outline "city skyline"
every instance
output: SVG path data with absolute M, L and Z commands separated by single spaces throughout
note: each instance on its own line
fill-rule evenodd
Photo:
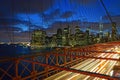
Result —
M 29 30 L 31 31 L 35 29 L 39 29 L 46 30 L 48 34 L 55 33 L 58 28 L 64 28 L 68 26 L 66 25 L 70 25 L 73 29 L 77 24 L 84 32 L 86 29 L 86 28 L 90 27 L 92 28 L 91 32 L 95 32 L 95 33 L 99 31 L 99 29 L 98 25 L 100 21 L 100 17 L 103 16 L 102 21 L 105 25 L 104 26 L 104 31 L 110 31 L 111 29 L 111 25 L 108 23 L 110 22 L 106 15 L 105 11 L 99 0 L 60 0 L 62 1 L 54 0 L 16 0 L 0 0 L 0 41 L 10 41 L 14 38 L 15 41 L 29 41 L 30 39 L 30 34 Z M 120 2 L 119 0 L 115 0 L 114 2 L 111 0 L 104 0 L 104 4 L 105 4 L 114 22 L 115 21 L 117 24 L 117 28 L 119 31 L 120 21 L 120 10 L 119 12 L 120 6 Z

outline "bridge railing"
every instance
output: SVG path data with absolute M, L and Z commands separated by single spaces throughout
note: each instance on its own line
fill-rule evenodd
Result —
M 99 51 L 99 53 L 101 53 L 103 52 L 101 47 L 103 47 L 103 46 L 97 47 L 99 46 L 93 45 L 91 46 L 76 48 L 58 48 L 55 50 L 51 52 L 41 53 L 37 53 L 33 55 L 27 55 L 19 57 L 13 58 L 8 58 L 10 57 L 4 58 L 0 58 L 0 80 L 18 80 L 35 79 L 42 79 L 50 76 L 51 75 L 56 73 L 62 70 L 71 71 L 71 72 L 75 72 L 75 70 L 69 69 L 72 66 L 79 63 L 80 62 L 88 58 L 111 60 L 114 60 L 119 61 L 119 59 L 105 58 L 99 58 L 94 55 L 97 55 Z M 101 76 L 104 78 L 104 75 L 102 75 L 98 74 Z M 104 46 L 105 47 L 107 48 L 111 46 Z M 80 71 L 76 71 L 80 73 L 82 72 Z M 86 75 L 88 74 L 86 71 Z M 110 76 L 106 76 L 109 77 L 110 79 Z M 88 73 L 91 74 L 92 74 L 93 73 Z M 107 53 L 110 54 L 112 53 Z M 119 53 L 114 53 L 117 54 Z M 94 75 L 95 76 L 96 72 Z M 57 65 L 57 69 L 56 67 Z M 89 75 L 91 76 L 93 75 Z

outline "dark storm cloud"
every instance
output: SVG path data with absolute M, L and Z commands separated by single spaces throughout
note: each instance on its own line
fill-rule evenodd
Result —
M 64 29 L 62 28 L 68 27 L 68 25 L 74 28 L 75 26 L 79 26 L 80 25 L 80 21 L 76 21 L 78 20 L 74 21 L 66 22 L 58 21 L 54 22 L 51 26 L 51 28 L 56 28 L 56 29 L 61 28 Z
M 71 11 L 66 11 L 68 12 L 64 12 L 61 16 L 63 18 L 68 18 L 73 16 L 73 12 Z
M 96 0 L 69 0 L 73 3 L 74 3 L 82 5 L 91 5 L 95 3 L 96 2 L 98 1 Z
M 21 23 L 23 24 L 27 24 L 29 23 L 24 21 L 17 19 L 19 18 L 15 16 L 18 14 L 23 13 L 27 14 L 34 13 L 40 13 L 44 11 L 49 9 L 54 3 L 54 0 L 0 0 L 0 25 L 5 25 L 3 24 L 9 25 L 14 24 L 12 25 Z
M 55 19 L 59 17 L 61 13 L 60 10 L 61 9 L 57 9 L 52 12 L 48 14 L 44 13 L 42 14 L 44 22 L 45 21 L 50 21 Z
M 51 14 L 51 16 L 56 17 L 54 16 L 59 16 L 61 12 L 60 13 L 60 9 L 58 9 L 54 10 Z
M 0 28 L 0 32 L 11 32 L 18 31 L 22 31 L 22 29 L 17 27 L 9 26 L 4 25 L 3 27 L 1 24 Z
M 27 21 L 23 21 L 18 19 L 14 17 L 5 17 L 7 18 L 3 17 L 0 17 L 0 25 L 13 25 L 22 23 L 23 24 L 27 24 L 29 22 Z
M 20 13 L 28 13 L 26 12 L 33 13 L 40 12 L 44 11 L 48 9 L 54 4 L 54 0 L 1 0 L 0 3 L 0 8 L 1 6 L 0 10 L 4 11 L 4 12 L 9 11 L 12 12 L 10 11 L 17 13 L 15 12 Z M 4 10 L 5 8 L 5 11 Z

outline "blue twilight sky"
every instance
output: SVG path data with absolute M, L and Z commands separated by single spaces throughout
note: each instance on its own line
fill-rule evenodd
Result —
M 111 29 L 111 25 L 108 23 L 110 22 L 103 7 L 100 2 L 100 0 L 0 0 L 0 41 L 13 41 L 13 39 L 16 41 L 28 41 L 30 40 L 31 32 L 29 32 L 35 29 L 41 29 L 46 30 L 48 35 L 50 34 L 54 34 L 55 33 L 57 28 L 62 28 L 69 26 L 74 29 L 74 28 L 76 25 L 80 26 L 81 30 L 87 30 L 85 29 L 89 27 L 91 28 L 91 32 L 98 32 L 99 30 L 98 23 L 100 22 L 104 23 L 104 31 L 110 31 Z M 117 23 L 117 28 L 119 31 L 120 23 L 120 0 L 103 0 L 104 3 L 108 11 L 111 16 L 113 21 Z

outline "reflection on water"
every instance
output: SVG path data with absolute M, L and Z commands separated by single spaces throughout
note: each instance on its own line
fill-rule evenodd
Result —
M 9 44 L 11 45 L 5 44 L 0 44 L 0 56 L 9 56 L 13 57 L 19 55 L 24 55 L 33 53 L 47 51 L 51 49 L 48 48 L 46 48 L 42 49 L 44 48 L 40 49 L 41 48 L 37 49 L 32 49 L 28 46 L 21 45 L 17 44 Z
M 30 47 L 27 47 L 26 45 L 26 47 L 22 45 L 12 44 L 11 45 L 5 44 L 0 44 L 0 56 L 15 56 L 19 54 L 25 54 L 30 53 L 31 49 L 30 51 Z
M 8 57 L 4 57 L 2 56 L 14 57 L 18 57 L 24 55 L 32 55 L 36 53 L 37 52 L 43 52 L 44 53 L 45 51 L 49 51 L 53 50 L 50 48 L 46 48 L 32 49 L 28 46 L 26 46 L 15 44 L 7 45 L 9 44 L 0 44 L 0 59 L 6 58 Z M 20 60 L 18 67 L 18 73 L 21 74 L 22 73 L 21 77 L 24 77 L 29 75 L 30 74 L 32 73 L 28 72 L 31 71 L 32 71 L 32 66 L 31 68 L 32 64 L 21 61 Z M 9 65 L 11 65 L 12 62 L 13 64 L 16 62 L 12 61 L 8 61 L 6 62 L 1 62 L 0 65 L 1 70 L 2 69 L 7 70 Z M 15 70 L 15 65 L 12 65 L 12 66 L 7 72 L 12 75 L 15 76 L 16 75 Z M 44 67 L 35 65 L 37 66 L 36 71 L 40 71 L 39 72 L 44 70 Z M 2 79 L 3 80 L 12 80 L 9 76 L 5 75 Z M 4 74 L 2 73 L 4 72 L 0 71 L 0 75 Z M 22 65 L 26 65 L 27 69 L 25 69 L 26 68 Z M 42 57 L 39 57 L 40 61 L 41 59 L 40 58 Z M 42 62 L 45 63 L 45 61 Z M 47 62 L 50 63 L 50 61 Z M 28 69 L 29 71 L 28 71 L 26 70 Z

